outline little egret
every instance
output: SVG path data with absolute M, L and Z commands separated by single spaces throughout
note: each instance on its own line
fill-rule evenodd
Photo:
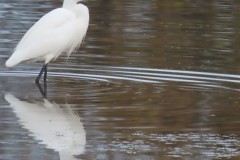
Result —
M 29 60 L 38 61 L 44 61 L 44 64 L 37 78 L 36 77 L 36 82 L 38 83 L 44 71 L 44 81 L 46 81 L 47 73 L 47 66 L 50 61 L 59 57 L 60 54 L 64 52 L 69 56 L 74 50 L 79 47 L 85 36 L 88 28 L 89 22 L 89 12 L 88 8 L 84 5 L 80 3 L 83 0 L 64 0 L 62 8 L 58 8 L 53 10 L 45 15 L 32 26 L 25 34 L 18 44 L 14 52 L 9 59 L 5 63 L 6 67 L 12 67 L 23 61 Z

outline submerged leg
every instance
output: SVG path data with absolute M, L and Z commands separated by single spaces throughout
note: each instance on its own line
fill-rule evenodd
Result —
M 43 97 L 43 98 L 47 99 L 47 84 L 45 83 L 48 83 L 44 81 L 44 88 L 42 88 L 41 84 L 38 82 L 36 82 L 36 84 L 40 92 Z
M 44 77 L 44 81 L 47 76 L 47 71 L 46 73 L 47 68 L 47 64 L 44 64 L 38 76 L 35 81 L 37 83 L 39 83 L 39 81 L 43 73 L 44 72 L 45 72 Z

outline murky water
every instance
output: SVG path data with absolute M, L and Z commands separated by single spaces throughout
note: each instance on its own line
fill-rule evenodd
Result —
M 70 58 L 63 56 L 49 66 L 49 77 L 47 85 L 47 94 L 48 100 L 44 100 L 34 80 L 41 67 L 42 63 L 23 63 L 12 69 L 5 69 L 4 63 L 23 34 L 39 17 L 54 8 L 61 6 L 59 0 L 21 0 L 1 0 L 0 5 L 0 116 L 0 160 L 35 160 L 44 159 L 53 160 L 80 159 L 119 160 L 126 159 L 149 160 L 153 159 L 172 160 L 200 160 L 204 159 L 211 160 L 227 159 L 236 160 L 240 159 L 240 101 L 239 97 L 240 87 L 239 63 L 240 57 L 239 15 L 240 1 L 223 0 L 215 1 L 196 1 L 190 0 L 177 1 L 151 0 L 105 1 L 89 0 L 86 4 L 90 7 L 91 22 L 87 37 L 81 49 L 72 54 Z

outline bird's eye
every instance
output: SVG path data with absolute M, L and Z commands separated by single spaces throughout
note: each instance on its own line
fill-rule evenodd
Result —
M 80 1 L 78 2 L 77 3 L 77 4 L 81 4 L 81 1 Z

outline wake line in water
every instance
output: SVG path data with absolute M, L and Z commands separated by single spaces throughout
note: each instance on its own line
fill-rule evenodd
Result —
M 131 67 L 122 67 L 110 66 L 106 66 L 96 65 L 98 66 L 90 65 L 78 65 L 79 69 L 81 70 L 81 68 L 87 69 L 88 68 L 99 68 L 107 70 L 116 70 L 129 71 L 129 70 L 141 72 L 143 71 L 154 72 L 162 72 L 178 74 L 184 74 L 199 75 L 210 76 L 214 76 L 230 78 L 235 78 L 240 79 L 240 75 L 230 74 L 217 73 L 211 72 L 202 72 L 196 71 L 178 70 L 165 69 L 149 68 Z M 68 67 L 64 69 L 71 68 L 76 69 L 76 66 L 74 65 L 68 65 Z M 62 67 L 55 64 L 56 67 L 54 68 L 61 69 L 62 69 Z
M 8 72 L 4 72 L 0 73 L 0 76 L 13 76 L 20 77 L 20 76 L 22 77 L 24 73 L 25 78 L 26 76 L 30 77 L 37 76 L 38 74 L 38 72 L 34 72 L 20 71 L 12 71 Z M 80 79 L 86 79 L 100 81 L 109 82 L 108 80 L 96 78 L 86 77 L 80 75 L 79 74 L 77 78 Z M 76 78 L 76 76 L 67 74 L 66 74 L 62 77 L 71 78 Z M 58 74 L 56 74 L 52 72 L 48 72 L 49 77 L 50 76 L 54 76 L 58 75 Z M 59 76 L 60 75 L 61 75 L 60 73 Z
M 213 76 L 223 77 L 230 78 L 236 78 L 240 79 L 240 75 L 226 74 L 217 73 L 207 72 L 190 71 L 176 70 L 159 69 L 143 68 L 138 68 L 122 67 L 109 67 L 112 68 L 117 68 L 115 69 L 119 68 L 128 70 L 133 70 L 148 71 L 166 72 L 167 73 L 187 74 L 198 75 Z
M 77 73 L 61 72 L 60 73 L 54 72 L 48 72 L 48 76 L 57 77 L 73 78 L 80 79 L 93 80 L 98 81 L 109 82 L 109 79 L 132 81 L 138 82 L 149 83 L 159 83 L 161 82 L 150 80 L 140 79 L 136 78 L 126 77 L 117 76 L 113 76 L 90 74 L 81 74 Z M 34 72 L 20 71 L 11 71 L 9 72 L 4 72 L 0 73 L 0 76 L 16 76 L 16 77 L 20 76 L 22 77 L 23 75 L 28 77 L 37 76 L 38 74 L 38 72 Z
M 236 75 L 232 75 L 208 73 L 205 74 L 200 72 L 181 71 L 173 70 L 159 70 L 159 72 L 163 72 L 165 73 L 142 72 L 142 70 L 139 70 L 139 72 L 135 71 L 123 70 L 114 70 L 94 69 L 85 69 L 67 68 L 56 68 L 54 69 L 66 70 L 85 71 L 96 72 L 100 72 L 119 73 L 129 77 L 129 75 L 132 77 L 143 78 L 159 80 L 170 81 L 192 82 L 199 83 L 207 83 L 209 82 L 199 81 L 201 80 L 214 81 L 227 82 L 236 83 L 240 83 L 240 76 Z M 178 75 L 180 74 L 179 73 L 184 73 L 192 74 L 194 75 L 186 75 L 188 74 L 182 75 Z M 176 74 L 166 74 L 166 72 L 173 73 L 178 73 Z M 203 76 L 194 76 L 197 75 L 205 75 L 205 77 Z M 212 76 L 217 76 L 222 78 L 217 78 Z M 228 78 L 235 78 L 233 79 L 226 79 Z M 161 78 L 156 78 L 156 77 L 160 77 Z M 163 78 L 166 77 L 168 78 Z
M 48 72 L 49 77 L 50 76 L 57 77 L 74 78 L 81 79 L 85 79 L 101 81 L 109 82 L 109 79 L 116 80 L 122 80 L 139 82 L 148 83 L 160 83 L 168 81 L 179 82 L 199 83 L 210 83 L 208 82 L 197 80 L 182 79 L 175 77 L 171 78 L 161 77 L 157 77 L 142 75 L 137 75 L 131 74 L 133 75 L 128 74 L 122 75 L 123 74 L 113 75 L 106 75 L 88 74 L 73 73 L 65 72 Z M 10 72 L 6 72 L 0 73 L 0 76 L 22 76 L 24 73 L 24 77 L 25 76 L 31 77 L 38 74 L 38 72 L 17 71 L 16 71 L 12 71 Z M 99 71 L 101 70 L 96 70 Z
M 58 64 L 49 68 L 55 71 L 48 72 L 49 76 L 56 77 L 63 77 L 77 79 L 83 79 L 101 81 L 108 82 L 114 80 L 120 80 L 137 82 L 150 83 L 176 82 L 182 82 L 191 83 L 195 85 L 216 86 L 222 86 L 218 84 L 221 82 L 240 84 L 240 75 L 227 74 L 204 72 L 197 72 L 191 71 L 173 70 L 161 69 L 145 68 L 125 67 L 103 66 L 92 66 L 86 65 L 78 66 L 79 68 L 75 66 L 58 67 Z M 1 71 L 0 76 L 22 76 L 24 73 L 24 76 L 36 76 L 38 73 L 38 71 Z

